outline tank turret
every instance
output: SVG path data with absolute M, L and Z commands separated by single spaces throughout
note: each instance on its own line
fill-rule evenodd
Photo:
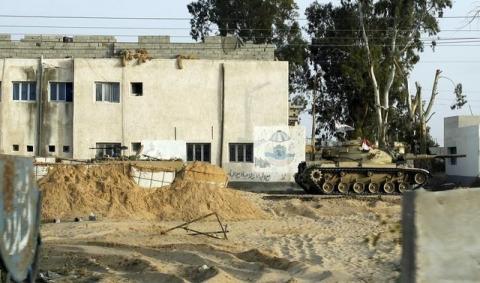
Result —
M 358 139 L 344 142 L 340 145 L 323 147 L 318 150 L 314 161 L 303 162 L 299 164 L 298 171 L 295 175 L 295 180 L 307 193 L 316 193 L 331 194 L 335 193 L 346 194 L 377 194 L 384 193 L 389 194 L 402 193 L 425 185 L 430 175 L 428 170 L 413 167 L 409 160 L 416 160 L 442 158 L 458 158 L 465 157 L 465 155 L 422 155 L 402 154 L 392 151 L 386 151 L 373 148 L 365 141 Z

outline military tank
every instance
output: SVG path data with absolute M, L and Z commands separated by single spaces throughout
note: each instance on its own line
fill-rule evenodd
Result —
M 298 171 L 294 177 L 297 184 L 303 188 L 305 192 L 312 194 L 398 194 L 424 186 L 432 174 L 427 170 L 413 167 L 413 160 L 466 157 L 463 155 L 418 155 L 400 154 L 362 146 L 362 140 L 351 140 L 342 143 L 340 146 L 326 147 L 321 148 L 315 156 L 316 161 L 301 162 L 298 166 Z

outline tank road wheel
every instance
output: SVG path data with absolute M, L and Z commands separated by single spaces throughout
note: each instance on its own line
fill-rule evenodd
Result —
M 386 193 L 391 194 L 395 192 L 395 185 L 391 182 L 385 182 L 383 186 L 383 189 Z
M 370 183 L 369 182 L 368 188 L 369 192 L 373 194 L 377 194 L 379 191 L 379 184 L 377 183 L 372 183 L 374 182 Z
M 322 174 L 321 170 L 317 169 L 313 169 L 310 174 L 311 180 L 315 182 L 316 183 L 320 182 L 322 178 Z
M 423 173 L 416 173 L 414 177 L 414 179 L 415 183 L 421 185 L 425 183 L 426 181 L 426 175 Z
M 404 193 L 409 190 L 410 190 L 410 185 L 408 183 L 404 182 L 401 182 L 398 184 L 398 188 L 399 192 L 403 194 Z
M 326 182 L 322 185 L 322 192 L 325 194 L 332 194 L 334 190 L 334 185 L 332 183 Z
M 365 190 L 365 185 L 362 183 L 357 182 L 353 184 L 353 191 L 358 194 L 362 194 Z
M 344 182 L 340 182 L 337 186 L 339 192 L 343 194 L 347 194 L 349 190 L 349 184 Z

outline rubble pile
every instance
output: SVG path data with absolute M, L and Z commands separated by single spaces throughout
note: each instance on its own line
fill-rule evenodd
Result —
M 143 189 L 137 186 L 135 182 L 129 176 L 130 164 L 76 165 L 57 165 L 50 168 L 48 174 L 38 182 L 43 194 L 42 205 L 42 220 L 49 221 L 55 219 L 72 219 L 76 217 L 85 217 L 92 213 L 108 218 L 180 220 L 188 221 L 215 211 L 222 219 L 229 220 L 260 219 L 265 217 L 264 212 L 254 204 L 242 197 L 240 193 L 234 190 L 225 188 L 227 178 L 222 169 L 210 164 L 196 162 L 186 166 L 177 177 L 171 186 L 154 189 Z

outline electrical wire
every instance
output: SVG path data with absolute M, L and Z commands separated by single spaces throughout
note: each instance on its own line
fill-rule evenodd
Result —
M 0 14 L 0 17 L 11 18 L 33 18 L 56 19 L 91 19 L 114 20 L 157 20 L 180 21 L 190 21 L 192 18 L 178 17 L 124 17 L 102 16 L 68 16 L 46 15 L 26 15 L 4 14 Z M 474 15 L 469 16 L 467 15 L 455 15 L 453 16 L 433 16 L 437 19 L 474 19 L 478 17 Z M 238 18 L 227 18 L 223 21 L 233 21 L 244 20 Z M 303 21 L 307 21 L 307 18 L 296 18 L 295 20 Z

